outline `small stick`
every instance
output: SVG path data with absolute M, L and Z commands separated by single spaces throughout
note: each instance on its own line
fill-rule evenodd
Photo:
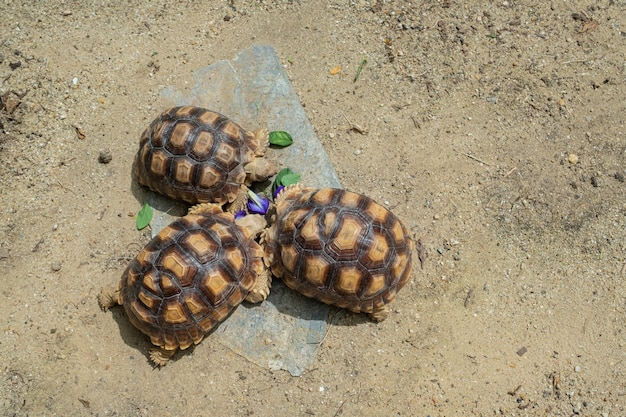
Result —
M 59 179 L 55 177 L 53 177 L 57 182 L 58 184 L 63 190 L 68 191 L 75 195 L 76 193 L 71 189 L 63 185 Z
M 347 400 L 348 399 L 344 399 L 341 403 L 339 407 L 333 417 L 337 417 L 341 411 Z
M 417 251 L 421 269 L 423 269 L 423 265 L 425 260 L 425 248 L 423 244 L 422 243 L 421 239 L 417 239 L 416 244 L 416 249 Z
M 421 129 L 421 127 L 419 123 L 415 117 L 411 115 L 410 117 L 413 122 L 415 128 Z
M 369 129 L 363 128 L 360 126 L 351 122 L 345 114 L 343 111 L 342 114 L 349 124 L 350 125 L 350 129 L 348 130 L 354 130 L 361 134 L 367 134 Z
M 591 59 L 574 59 L 566 61 L 561 62 L 560 64 L 562 65 L 566 65 L 566 64 L 582 62 L 582 63 L 587 62 L 595 60 L 593 58 Z
M 474 295 L 474 291 L 471 287 L 468 292 L 464 301 L 464 307 L 466 308 L 472 303 Z
M 32 249 L 31 251 L 33 252 L 37 252 L 42 244 L 44 243 L 44 238 L 42 237 L 35 245 Z
M 335 320 L 340 313 L 344 312 L 344 310 L 343 309 L 339 309 L 334 315 L 330 321 L 329 326 L 326 331 L 322 339 L 319 343 L 319 346 L 321 346 L 324 342 Z
M 504 175 L 503 178 L 505 178 L 512 174 L 517 168 L 518 167 L 515 167 L 513 168 Z
M 354 81 L 355 82 L 357 81 L 364 66 L 367 62 L 368 61 L 364 58 L 363 57 L 358 68 L 355 76 Z
M 469 153 L 463 153 L 455 150 L 455 152 L 456 152 L 467 157 L 476 161 L 480 163 L 482 163 L 488 166 L 490 166 L 490 164 L 474 156 Z

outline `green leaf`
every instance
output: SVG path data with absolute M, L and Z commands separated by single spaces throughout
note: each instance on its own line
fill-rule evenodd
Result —
M 282 180 L 285 175 L 294 174 L 294 172 L 289 168 L 285 168 L 280 171 L 279 171 L 274 180 L 272 187 L 272 194 L 274 194 L 277 188 L 282 185 Z
M 138 230 L 141 230 L 148 226 L 153 216 L 153 210 L 150 204 L 145 203 L 138 213 L 136 217 L 136 226 Z
M 286 186 L 298 183 L 299 182 L 301 177 L 300 174 L 294 173 L 290 173 L 285 175 L 281 178 L 281 183 L 280 185 Z
M 277 186 L 282 185 L 281 181 L 282 181 L 283 176 L 295 173 L 289 168 L 285 168 L 280 171 L 277 174 L 275 178 L 274 183 Z
M 284 147 L 291 145 L 293 143 L 293 139 L 289 133 L 282 131 L 274 131 L 269 134 L 269 144 Z

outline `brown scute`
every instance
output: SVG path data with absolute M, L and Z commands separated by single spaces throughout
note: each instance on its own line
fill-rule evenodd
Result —
M 241 133 L 241 128 L 236 124 L 229 120 L 228 120 L 223 123 L 221 127 L 221 131 L 229 137 L 236 137 L 240 135 Z
M 210 235 L 201 229 L 190 231 L 181 241 L 181 243 L 193 257 L 196 261 L 202 264 L 205 264 L 216 258 L 219 252 L 219 245 L 212 239 Z
M 241 185 L 247 182 L 245 166 L 253 160 L 258 152 L 259 144 L 255 136 L 221 114 L 202 108 L 190 106 L 170 108 L 155 119 L 142 135 L 139 149 L 136 156 L 134 169 L 139 183 L 158 193 L 193 204 L 203 202 L 214 202 L 220 204 L 234 201 Z
M 161 309 L 162 317 L 165 325 L 172 325 L 184 323 L 190 321 L 190 317 L 186 315 L 187 311 L 186 306 L 180 302 L 177 298 L 173 300 L 166 300 L 164 304 Z
M 176 278 L 171 278 L 165 273 L 161 273 L 160 278 L 160 293 L 165 297 L 170 297 L 179 294 L 182 287 L 181 285 L 178 285 Z
M 342 193 L 341 196 L 340 200 L 340 204 L 345 207 L 358 207 L 361 202 L 361 195 L 354 193 L 348 192 L 350 193 Z
M 243 273 L 246 266 L 246 261 L 245 256 L 242 252 L 238 247 L 229 247 L 223 249 L 225 263 L 237 276 Z
M 226 118 L 226 117 L 216 112 L 208 111 L 202 111 L 197 114 L 196 118 L 200 124 L 210 126 L 220 126 Z
M 219 171 L 216 167 L 209 165 L 203 165 L 200 169 L 200 175 L 198 179 L 198 185 L 207 189 L 212 187 L 219 183 L 221 178 L 223 178 L 224 173 Z
M 209 154 L 213 147 L 214 143 L 214 138 L 213 134 L 209 131 L 205 130 L 200 130 L 197 134 L 196 140 L 192 145 L 190 149 L 190 157 L 196 160 L 201 160 L 205 158 L 207 154 Z
M 178 122 L 174 124 L 173 129 L 170 130 L 168 139 L 164 141 L 164 148 L 172 154 L 175 155 L 183 155 L 186 153 L 188 144 L 193 144 L 197 138 L 197 134 L 196 130 L 197 126 L 195 123 L 187 122 Z
M 371 218 L 374 221 L 381 224 L 386 224 L 386 219 L 390 212 L 386 209 L 380 205 L 372 201 L 367 207 L 365 211 Z
M 304 223 L 300 228 L 301 245 L 305 248 L 310 249 L 321 249 L 320 230 L 317 219 L 318 220 L 317 216 L 310 216 Z
M 171 129 L 172 124 L 165 120 L 161 120 L 157 119 L 156 123 L 153 123 L 144 133 L 142 137 L 142 143 L 150 140 L 155 148 L 160 148 L 164 146 L 164 142 L 163 141 L 167 136 L 166 130 Z
M 319 205 L 330 205 L 337 194 L 334 189 L 327 188 L 325 189 L 321 189 L 316 192 L 312 195 L 311 201 Z
M 199 290 L 204 296 L 211 306 L 216 306 L 223 302 L 224 298 L 232 292 L 231 290 L 232 282 L 226 279 L 223 270 L 217 270 L 209 274 L 200 281 L 197 285 Z
M 316 287 L 323 287 L 326 283 L 325 277 L 327 277 L 330 272 L 331 267 L 331 263 L 325 257 L 321 256 L 316 256 L 311 255 L 307 259 L 306 265 L 304 267 L 304 279 L 311 284 Z
M 171 161 L 168 155 L 164 152 L 160 150 L 155 150 L 152 154 L 150 161 L 150 169 L 152 173 L 156 176 L 160 177 L 164 177 L 168 175 L 169 171 L 169 165 Z
M 193 342 L 194 344 L 194 341 L 189 333 L 182 333 L 182 332 L 177 334 L 177 344 L 181 349 L 185 349 L 192 345 Z
M 184 304 L 188 311 L 193 315 L 198 315 L 202 314 L 206 306 L 203 298 L 195 291 L 192 291 L 185 294 Z
M 357 312 L 369 312 L 378 311 L 394 299 L 397 291 L 405 285 L 411 275 L 411 258 L 414 247 L 406 229 L 395 215 L 366 196 L 344 190 L 328 188 L 317 190 L 293 188 L 278 200 L 276 220 L 266 235 L 265 255 L 270 261 L 273 274 L 280 275 L 287 286 L 309 297 Z
M 193 257 L 189 255 L 188 250 L 184 251 L 179 250 L 177 246 L 172 246 L 161 252 L 162 264 L 160 265 L 162 272 L 169 272 L 169 275 L 175 277 L 179 286 L 183 287 L 187 287 L 193 283 L 193 280 L 197 274 L 197 268 L 191 260 Z
M 356 266 L 345 266 L 339 269 L 337 280 L 335 282 L 335 289 L 338 293 L 350 296 L 357 296 L 357 291 L 361 285 L 361 281 L 367 278 L 361 270 Z
M 151 293 L 147 291 L 140 291 L 137 297 L 139 301 L 145 309 L 150 311 L 158 307 L 160 300 L 159 298 L 155 296 Z
M 179 183 L 188 185 L 192 184 L 195 173 L 196 166 L 188 159 L 180 159 L 176 161 L 173 167 L 173 176 L 175 180 Z
M 121 301 L 132 324 L 149 337 L 154 344 L 167 350 L 184 349 L 192 344 L 197 343 L 235 308 L 253 288 L 258 273 L 263 270 L 262 249 L 250 236 L 234 223 L 232 214 L 217 212 L 210 208 L 197 210 L 205 215 L 191 214 L 177 220 L 162 230 L 131 263 L 123 275 L 121 283 Z
M 393 241 L 387 239 L 384 233 L 379 233 L 375 229 L 371 236 L 371 240 L 368 242 L 365 253 L 359 258 L 362 264 L 369 269 L 381 268 L 385 266 L 392 248 Z
M 368 236 L 367 231 L 369 225 L 360 218 L 350 213 L 342 213 L 338 215 L 339 221 L 335 230 L 331 235 L 329 240 L 325 242 L 330 252 L 335 260 L 342 261 L 346 260 L 349 261 L 358 259 L 365 243 L 367 243 Z
M 222 143 L 215 148 L 214 158 L 221 162 L 221 163 L 228 172 L 231 168 L 236 165 L 238 161 L 236 160 L 237 154 L 237 150 L 236 145 L 232 145 L 227 143 Z
M 292 272 L 295 271 L 299 260 L 298 255 L 298 248 L 291 246 L 281 246 L 281 258 L 280 258 L 283 268 L 284 266 L 283 272 L 288 271 Z

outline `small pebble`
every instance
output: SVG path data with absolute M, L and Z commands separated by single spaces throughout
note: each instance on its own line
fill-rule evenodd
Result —
M 578 163 L 579 158 L 578 157 L 576 154 L 569 154 L 568 157 L 568 162 L 572 164 L 574 164 Z
M 574 413 L 575 414 L 579 415 L 582 409 L 582 404 L 580 402 L 576 402 L 573 406 L 573 410 L 572 410 Z
M 360 149 L 356 149 L 354 152 L 354 155 L 358 155 L 357 156 L 361 154 L 361 150 Z
M 577 365 L 574 370 L 578 373 L 579 372 L 581 372 L 581 367 Z
M 617 172 L 614 174 L 614 178 L 620 182 L 625 182 L 625 177 L 621 172 Z
M 98 160 L 100 163 L 107 164 L 112 160 L 112 155 L 110 151 L 108 150 L 101 150 L 99 154 Z
M 56 261 L 51 263 L 51 269 L 56 272 L 60 270 L 61 268 L 62 267 L 60 262 L 56 262 Z

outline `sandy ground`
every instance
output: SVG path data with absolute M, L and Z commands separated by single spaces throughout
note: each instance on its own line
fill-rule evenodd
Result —
M 0 196 L 0 320 L 0 413 L 7 416 L 250 416 L 360 416 L 553 415 L 626 416 L 626 124 L 626 2 L 617 0 L 579 1 L 383 1 L 142 1 L 28 2 L 5 0 L 0 6 Z M 95 301 L 100 288 L 116 283 L 127 263 L 148 240 L 148 231 L 136 231 L 133 216 L 143 204 L 132 192 L 131 164 L 142 129 L 169 103 L 160 93 L 166 85 L 185 91 L 195 71 L 221 59 L 231 59 L 254 43 L 273 45 L 345 187 L 386 203 L 426 247 L 423 268 L 415 262 L 412 281 L 399 293 L 390 318 L 379 325 L 332 309 L 330 327 L 312 367 L 299 378 L 253 365 L 210 337 L 158 371 L 145 358 L 149 341 L 128 323 L 121 308 L 104 315 Z M 101 149 L 112 153 L 107 165 L 98 161 Z M 355 76 L 361 60 L 368 60 L 355 83 Z

